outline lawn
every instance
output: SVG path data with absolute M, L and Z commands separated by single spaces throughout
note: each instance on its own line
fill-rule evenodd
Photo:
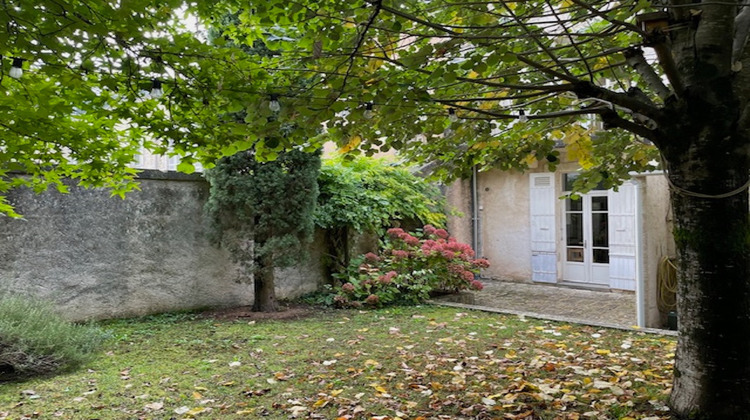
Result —
M 669 391 L 675 342 L 672 337 L 559 323 L 441 307 L 423 306 L 372 311 L 342 310 L 315 310 L 305 318 L 289 320 L 214 319 L 197 314 L 172 314 L 102 323 L 101 327 L 111 335 L 100 357 L 88 366 L 71 374 L 11 384 L 0 384 L 0 419 L 38 418 L 85 419 L 244 419 L 248 418 L 391 419 L 667 419 L 665 401 Z

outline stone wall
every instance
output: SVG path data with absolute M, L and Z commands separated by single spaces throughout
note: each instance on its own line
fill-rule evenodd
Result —
M 71 187 L 69 195 L 51 191 L 36 195 L 28 189 L 15 189 L 8 194 L 9 200 L 25 218 L 17 219 L 0 216 L 0 291 L 38 297 L 54 301 L 66 317 L 76 320 L 134 316 L 160 312 L 201 308 L 248 305 L 253 299 L 252 284 L 238 284 L 239 270 L 225 251 L 212 245 L 207 238 L 207 223 L 203 215 L 203 206 L 208 196 L 208 184 L 200 177 L 169 172 L 145 171 L 140 178 L 140 191 L 130 192 L 124 200 L 110 195 L 106 190 Z M 322 280 L 321 245 L 322 235 L 317 234 L 308 262 L 295 268 L 277 271 L 277 297 L 293 298 L 315 290 Z

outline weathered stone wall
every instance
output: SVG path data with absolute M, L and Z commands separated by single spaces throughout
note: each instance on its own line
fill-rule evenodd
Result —
M 68 195 L 50 191 L 37 196 L 27 189 L 16 189 L 9 193 L 8 198 L 25 219 L 16 219 L 0 216 L 0 291 L 44 298 L 54 301 L 67 317 L 75 320 L 132 316 L 168 311 L 252 304 L 252 284 L 238 284 L 239 270 L 225 251 L 212 245 L 207 238 L 207 223 L 203 215 L 203 206 L 208 196 L 208 184 L 199 176 L 147 171 L 141 175 L 140 191 L 130 192 L 124 200 L 110 196 L 108 190 L 73 188 Z M 277 297 L 293 298 L 315 290 L 321 280 L 321 235 L 317 235 L 308 262 L 295 268 L 277 271 Z

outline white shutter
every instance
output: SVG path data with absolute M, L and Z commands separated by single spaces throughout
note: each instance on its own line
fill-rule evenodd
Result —
M 636 217 L 635 184 L 626 181 L 617 191 L 610 190 L 608 199 L 609 205 L 609 265 L 610 287 L 614 289 L 629 290 L 635 290 L 636 282 Z
M 555 220 L 555 208 L 556 200 L 554 180 L 554 174 L 549 173 L 530 174 L 530 206 L 532 266 L 532 281 L 538 282 L 553 283 L 557 281 L 556 239 Z

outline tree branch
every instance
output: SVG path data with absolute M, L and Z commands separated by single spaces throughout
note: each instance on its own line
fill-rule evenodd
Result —
M 735 18 L 734 22 L 735 24 L 735 30 L 732 51 L 732 63 L 733 71 L 736 67 L 736 64 L 740 62 L 741 58 L 747 42 L 748 36 L 750 33 L 750 7 L 744 7 Z
M 600 87 L 588 82 L 578 82 L 573 92 L 581 99 L 588 98 L 597 98 L 609 102 L 613 104 L 644 115 L 654 119 L 660 114 L 660 110 L 656 107 L 634 96 L 623 93 L 614 92 Z
M 618 115 L 617 112 L 609 108 L 600 108 L 598 113 L 602 119 L 606 129 L 607 125 L 623 129 L 629 132 L 648 139 L 652 141 L 656 139 L 657 135 L 656 131 L 647 128 L 641 125 L 623 118 Z
M 653 89 L 662 100 L 666 100 L 672 93 L 663 83 L 660 77 L 646 61 L 643 55 L 643 51 L 639 48 L 633 48 L 623 52 L 628 64 L 641 75 L 650 88 Z

